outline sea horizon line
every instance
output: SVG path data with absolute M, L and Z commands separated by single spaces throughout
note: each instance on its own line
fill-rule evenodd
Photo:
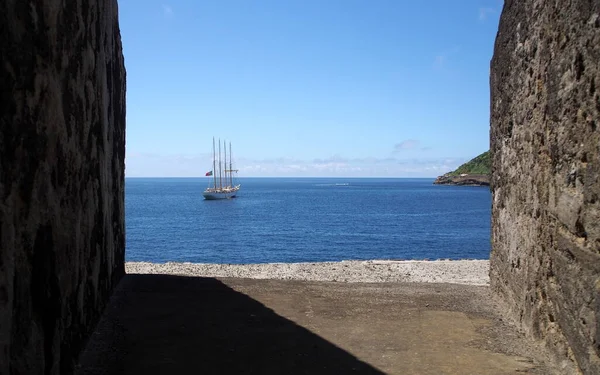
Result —
M 336 179 L 434 179 L 438 176 L 421 177 L 401 176 L 400 177 L 396 176 L 239 176 L 235 179 L 253 178 L 278 179 L 315 179 L 319 178 Z M 125 176 L 126 179 L 140 179 L 144 178 L 161 179 L 199 179 L 210 178 L 213 176 Z

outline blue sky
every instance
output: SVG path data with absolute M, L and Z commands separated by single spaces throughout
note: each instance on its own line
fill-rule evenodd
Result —
M 232 141 L 235 164 L 242 176 L 435 177 L 452 169 L 489 148 L 489 66 L 503 0 L 419 1 L 389 0 L 200 0 L 142 1 L 126 0 L 119 2 L 120 25 L 127 71 L 127 103 L 126 176 L 174 177 L 201 176 L 211 168 L 212 136 Z

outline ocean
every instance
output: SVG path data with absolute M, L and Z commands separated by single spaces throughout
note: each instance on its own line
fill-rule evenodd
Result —
M 238 199 L 205 202 L 201 193 L 208 185 L 208 178 L 126 178 L 126 261 L 222 263 L 238 264 L 284 262 L 310 262 L 383 259 L 396 260 L 473 259 L 489 259 L 490 246 L 491 194 L 488 187 L 442 186 L 432 184 L 433 179 L 327 178 L 239 178 L 242 187 Z

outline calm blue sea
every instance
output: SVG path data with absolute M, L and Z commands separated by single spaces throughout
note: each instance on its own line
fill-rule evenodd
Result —
M 176 261 L 211 263 L 248 263 L 325 261 L 383 259 L 405 260 L 410 259 L 488 259 L 490 250 L 490 231 L 491 195 L 488 187 L 461 187 L 432 185 L 433 179 L 311 178 L 241 178 L 242 189 L 237 199 L 218 201 L 204 201 L 201 194 L 208 180 L 203 178 L 126 178 L 126 260 L 159 262 Z

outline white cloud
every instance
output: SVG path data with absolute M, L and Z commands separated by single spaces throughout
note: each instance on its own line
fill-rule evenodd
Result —
M 348 162 L 348 159 L 340 156 L 341 155 L 334 155 L 330 157 L 325 159 L 314 159 L 313 162 L 318 164 L 325 163 L 329 163 L 333 162 L 344 163 Z
M 354 158 L 347 158 L 337 155 L 325 159 L 303 160 L 284 157 L 280 158 L 260 159 L 234 158 L 234 166 L 240 170 L 239 177 L 392 177 L 435 177 L 455 169 L 467 159 L 453 158 L 402 158 L 390 157 L 378 158 L 374 157 Z M 212 154 L 181 154 L 163 155 L 128 151 L 126 159 L 126 177 L 203 177 L 206 172 L 212 169 Z M 417 147 L 416 143 L 411 146 L 411 140 L 406 140 L 403 147 Z
M 435 56 L 433 67 L 436 69 L 440 69 L 444 67 L 448 59 L 446 55 L 437 55 L 439 56 Z
M 163 4 L 163 13 L 165 17 L 170 18 L 174 16 L 174 12 L 171 6 Z
M 481 7 L 483 8 L 479 8 L 479 19 L 480 21 L 484 21 L 487 19 L 488 15 L 495 13 L 497 11 L 493 8 L 487 7 Z
M 414 149 L 419 146 L 420 142 L 417 140 L 412 139 L 408 139 L 401 142 L 395 145 L 394 146 L 394 152 L 399 152 L 401 151 Z
M 451 61 L 451 58 L 455 57 L 460 51 L 460 46 L 454 46 L 443 51 L 438 54 L 434 58 L 434 60 L 432 65 L 435 70 L 445 70 Z

